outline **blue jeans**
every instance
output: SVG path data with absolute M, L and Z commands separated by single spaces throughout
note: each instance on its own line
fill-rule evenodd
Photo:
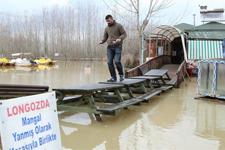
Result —
M 107 56 L 108 66 L 111 77 L 115 79 L 117 78 L 116 75 L 114 64 L 114 61 L 119 75 L 122 76 L 124 75 L 123 68 L 121 61 L 121 57 L 122 47 L 108 47 L 107 50 Z

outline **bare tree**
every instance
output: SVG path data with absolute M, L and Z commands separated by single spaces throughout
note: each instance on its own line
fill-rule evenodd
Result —
M 40 12 L 32 14 L 25 13 L 17 15 L 15 14 L 9 14 L 0 12 L 0 53 L 7 55 L 20 52 L 31 52 L 36 57 L 47 55 L 49 57 L 54 57 L 55 52 L 60 54 L 60 59 L 66 60 L 86 58 L 92 59 L 95 58 L 105 58 L 106 54 L 105 48 L 98 45 L 98 41 L 103 33 L 105 25 L 104 18 L 105 14 L 109 11 L 109 7 L 113 10 L 113 14 L 125 27 L 129 35 L 124 45 L 123 53 L 132 55 L 139 47 L 140 42 L 136 43 L 139 34 L 141 36 L 147 25 L 140 22 L 143 20 L 149 20 L 154 11 L 148 13 L 144 10 L 140 9 L 143 3 L 138 4 L 140 8 L 137 9 L 137 0 L 109 0 L 115 4 L 105 7 L 104 3 L 85 3 L 84 3 L 80 1 L 75 2 L 74 6 L 44 8 Z M 156 7 L 159 11 L 162 8 L 157 8 L 155 3 L 152 3 L 152 9 L 156 11 Z M 143 18 L 143 12 L 147 13 L 148 18 Z M 134 15 L 139 19 L 138 23 L 136 17 L 134 20 Z M 121 13 L 117 13 L 119 9 Z M 102 2 L 102 0 L 98 1 Z

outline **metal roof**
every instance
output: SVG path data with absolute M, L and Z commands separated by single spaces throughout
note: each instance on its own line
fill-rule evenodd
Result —
M 188 32 L 189 34 L 189 39 L 219 39 L 217 40 L 225 39 L 225 32 L 219 31 L 191 31 L 193 32 Z
M 225 39 L 225 24 L 220 23 L 216 22 L 211 22 L 198 26 L 194 27 L 194 28 L 186 30 L 186 33 L 187 31 L 189 35 L 187 36 L 191 39 L 218 39 L 220 40 Z
M 174 26 L 174 27 L 178 28 L 180 31 L 185 32 L 187 30 L 194 28 L 194 26 L 190 24 L 185 23 L 181 23 Z
M 172 26 L 166 25 L 163 25 L 159 26 L 154 29 L 153 30 L 150 34 L 150 37 L 153 38 L 164 38 L 170 41 L 172 41 L 176 38 L 181 36 L 180 33 L 181 35 L 181 31 L 178 29 Z
M 150 37 L 153 38 L 164 38 L 170 41 L 172 41 L 176 38 L 181 36 L 181 33 L 186 32 L 188 33 L 188 38 L 191 39 L 211 39 L 220 40 L 225 39 L 225 24 L 224 24 L 217 22 L 211 22 L 198 26 L 193 26 L 189 24 L 183 23 L 173 26 L 166 25 L 162 25 L 155 28 L 153 30 L 150 34 Z
M 210 22 L 199 26 L 197 26 L 187 31 L 225 31 L 225 24 L 224 24 L 217 22 Z

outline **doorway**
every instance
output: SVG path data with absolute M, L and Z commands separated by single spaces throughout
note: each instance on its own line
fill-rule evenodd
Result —
M 171 43 L 172 49 L 172 63 L 175 64 L 181 64 L 183 62 L 184 58 L 183 48 L 182 44 L 181 37 L 177 37 L 179 38 L 175 38 Z

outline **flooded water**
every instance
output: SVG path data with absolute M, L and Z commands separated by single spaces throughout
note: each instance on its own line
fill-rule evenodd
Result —
M 57 65 L 53 66 L 43 66 L 31 68 L 27 67 L 18 67 L 4 68 L 0 69 L 0 83 L 25 84 L 44 85 L 48 85 L 51 88 L 57 87 L 58 88 L 68 86 L 78 85 L 80 84 L 98 82 L 107 79 L 109 74 L 108 73 L 107 66 L 106 62 L 96 61 L 79 61 L 75 62 L 57 62 Z
M 190 82 L 183 83 L 179 89 L 173 89 L 158 96 L 151 99 L 150 103 L 144 103 L 139 106 L 130 107 L 129 109 L 123 110 L 117 115 L 112 117 L 108 116 L 103 117 L 104 122 L 97 122 L 92 115 L 85 113 L 64 113 L 59 115 L 61 136 L 63 147 L 66 150 L 225 150 L 225 103 L 221 102 L 215 102 L 204 100 L 195 100 L 196 88 L 195 78 Z M 9 70 L 5 71 L 1 70 L 0 77 L 1 83 L 28 84 L 33 84 L 48 85 L 51 87 L 60 87 L 87 83 L 91 83 L 105 80 L 109 77 L 106 62 L 59 62 L 57 67 L 30 71 L 28 70 Z

